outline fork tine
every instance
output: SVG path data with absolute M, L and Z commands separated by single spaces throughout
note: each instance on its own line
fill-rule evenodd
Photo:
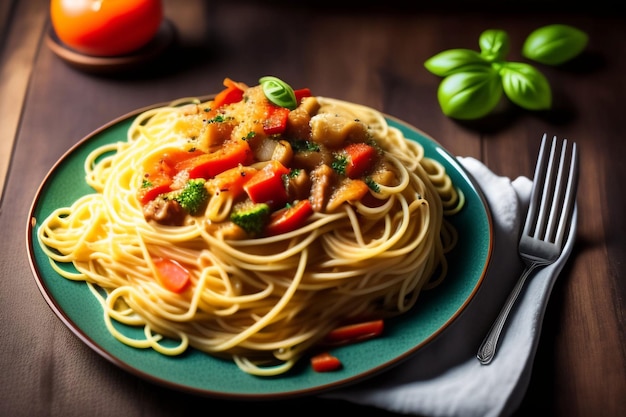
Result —
M 555 243 L 558 247 L 562 245 L 567 226 L 567 222 L 572 213 L 575 203 L 578 178 L 578 157 L 576 143 L 571 143 L 571 156 L 567 158 L 568 148 L 568 142 L 565 138 L 559 152 L 556 135 L 550 143 L 544 133 L 542 140 L 537 164 L 535 170 L 535 174 L 527 218 L 524 228 L 524 234 L 546 241 Z
M 575 203 L 578 178 L 578 157 L 576 143 L 571 143 L 571 156 L 567 159 L 568 141 L 564 139 L 559 153 L 556 135 L 549 142 L 545 133 L 542 140 L 534 176 L 527 218 L 524 228 L 524 234 L 546 241 L 555 243 L 561 247 L 566 232 L 568 219 L 571 215 Z
M 556 235 L 555 242 L 561 248 L 566 230 L 568 229 L 567 224 L 568 219 L 572 214 L 576 200 L 576 192 L 578 181 L 578 156 L 576 144 L 574 141 L 572 147 L 567 184 L 564 200 L 562 214 L 559 223 Z
M 555 163 L 556 141 L 556 137 L 554 137 L 551 143 L 550 152 L 547 158 L 547 167 L 545 170 L 545 175 L 541 180 L 540 184 L 543 183 L 542 195 L 540 200 L 541 204 L 539 208 L 539 211 L 535 228 L 534 236 L 545 240 L 547 222 L 546 217 L 549 217 L 551 212 L 550 202 L 552 201 L 551 197 L 555 183 L 555 171 L 556 167 Z M 547 146 L 547 139 L 541 141 L 542 143 L 543 158 L 545 158 L 546 158 L 544 146 Z M 541 163 L 543 167 L 546 166 L 546 160 L 542 159 Z M 546 138 L 545 133 L 543 138 Z
M 556 238 L 554 232 L 557 225 L 565 218 L 567 218 L 567 214 L 565 211 L 567 201 L 563 199 L 564 194 L 566 187 L 564 180 L 564 170 L 566 165 L 567 139 L 564 139 L 562 144 L 556 178 L 554 182 L 555 188 L 552 198 L 552 202 L 549 214 L 547 226 L 544 237 L 544 240 L 556 243 Z M 552 161 L 556 160 L 556 151 L 554 147 L 555 152 L 552 156 Z M 552 141 L 556 141 L 556 137 L 554 137 Z
M 545 133 L 542 138 L 538 159 L 535 168 L 528 211 L 526 220 L 524 226 L 523 235 L 531 235 L 531 229 L 540 223 L 535 221 L 542 192 L 541 184 L 545 183 L 545 177 L 547 166 L 546 158 L 548 158 L 547 151 L 547 137 Z

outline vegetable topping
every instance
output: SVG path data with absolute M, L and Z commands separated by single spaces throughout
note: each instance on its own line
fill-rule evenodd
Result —
M 293 110 L 297 107 L 298 102 L 294 91 L 290 85 L 283 81 L 273 76 L 264 76 L 259 81 L 268 100 L 278 106 Z
M 143 164 L 143 181 L 137 192 L 137 198 L 143 209 L 146 220 L 168 225 L 183 225 L 192 216 L 208 215 L 211 210 L 203 210 L 213 198 L 228 198 L 228 212 L 218 220 L 205 219 L 212 227 L 221 222 L 231 222 L 220 230 L 231 239 L 272 236 L 290 232 L 304 226 L 315 212 L 334 212 L 343 204 L 358 201 L 368 193 L 380 190 L 376 181 L 393 182 L 396 174 L 383 162 L 382 152 L 371 136 L 366 125 L 345 115 L 319 111 L 321 105 L 308 88 L 294 89 L 279 78 L 268 76 L 260 79 L 260 84 L 253 87 L 225 78 L 223 90 L 206 103 L 185 105 L 181 108 L 176 125 L 183 147 L 147 157 Z

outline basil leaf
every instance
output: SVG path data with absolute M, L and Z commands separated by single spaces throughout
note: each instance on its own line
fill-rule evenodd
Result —
M 523 108 L 530 110 L 545 110 L 550 108 L 552 104 L 552 94 L 550 86 L 547 80 L 542 73 L 532 66 L 528 64 L 516 62 L 506 62 L 499 71 L 502 78 L 502 85 L 506 96 L 514 103 Z
M 525 41 L 522 48 L 522 55 L 526 58 L 548 65 L 559 65 L 573 58 L 582 52 L 585 48 L 588 42 L 588 35 L 584 32 L 571 26 L 560 24 L 554 24 L 539 28 L 532 32 Z
M 479 44 L 481 51 L 481 55 L 490 61 L 502 61 L 505 59 L 509 52 L 510 43 L 508 33 L 502 30 L 490 29 L 482 33 L 479 38 Z
M 450 49 L 439 53 L 426 60 L 424 64 L 426 69 L 437 76 L 444 77 L 456 72 L 463 71 L 469 66 L 476 65 L 483 65 L 488 66 L 489 62 L 477 52 L 469 49 Z
M 297 106 L 297 100 L 294 91 L 290 85 L 278 78 L 273 76 L 266 76 L 259 79 L 261 85 L 265 95 L 269 101 L 278 106 L 287 108 L 291 110 L 295 109 Z
M 492 111 L 499 102 L 502 96 L 502 85 L 498 71 L 489 66 L 474 66 L 462 72 L 453 73 L 442 80 L 438 89 L 438 99 L 443 113 L 452 118 L 469 120 L 483 117 Z

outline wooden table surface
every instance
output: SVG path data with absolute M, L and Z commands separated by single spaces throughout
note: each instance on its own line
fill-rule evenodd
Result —
M 315 93 L 365 104 L 405 120 L 429 134 L 455 155 L 477 157 L 496 173 L 513 178 L 522 175 L 531 177 L 541 136 L 544 132 L 577 141 L 580 150 L 579 225 L 575 249 L 554 287 L 545 317 L 528 390 L 516 415 L 523 416 L 539 412 L 554 416 L 626 416 L 626 247 L 625 232 L 626 128 L 624 123 L 626 88 L 626 20 L 608 1 L 573 9 L 550 2 L 529 2 L 523 11 L 503 10 L 495 1 L 469 7 L 452 2 L 442 6 L 402 9 L 387 1 L 385 6 L 355 8 L 312 2 L 310 6 L 293 6 L 292 2 L 214 1 L 165 1 L 166 16 L 177 30 L 176 43 L 151 65 L 125 73 L 88 73 L 67 65 L 47 47 L 44 39 L 49 28 L 47 0 L 3 1 L 0 7 L 0 179 L 2 194 L 0 217 L 2 277 L 0 291 L 0 415 L 102 415 L 121 410 L 123 415 L 148 415 L 157 408 L 166 415 L 191 415 L 196 406 L 211 414 L 220 401 L 172 391 L 151 384 L 114 366 L 81 343 L 50 310 L 34 282 L 24 244 L 27 215 L 36 190 L 50 168 L 72 145 L 102 125 L 134 109 L 180 97 L 215 93 L 225 76 L 254 85 L 261 75 L 273 74 L 297 86 L 309 86 Z M 496 116 L 469 123 L 455 121 L 442 114 L 435 97 L 440 79 L 424 69 L 423 61 L 444 49 L 459 48 L 478 49 L 478 37 L 484 29 L 505 29 L 511 38 L 510 60 L 525 61 L 520 52 L 523 40 L 534 29 L 550 23 L 566 23 L 586 31 L 591 39 L 584 53 L 568 65 L 553 67 L 536 64 L 553 86 L 554 109 L 536 114 L 506 105 Z M 314 398 L 300 398 L 280 404 L 229 404 L 235 412 L 264 411 L 366 413 L 373 416 L 392 415 L 381 410 Z M 83 399 L 77 386 L 75 397 L 62 396 L 78 373 L 102 385 L 102 397 Z M 55 351 L 71 348 L 71 358 L 86 365 L 76 368 L 59 361 Z

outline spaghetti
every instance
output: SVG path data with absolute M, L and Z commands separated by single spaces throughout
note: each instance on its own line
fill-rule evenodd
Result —
M 105 324 L 114 337 L 133 348 L 151 348 L 165 355 L 179 355 L 191 347 L 215 356 L 233 360 L 242 371 L 256 375 L 277 375 L 285 372 L 323 340 L 325 334 L 340 325 L 367 319 L 392 317 L 409 311 L 423 289 L 435 287 L 447 275 L 446 254 L 456 243 L 456 231 L 444 218 L 463 207 L 463 195 L 455 188 L 441 163 L 425 157 L 421 146 L 387 123 L 383 115 L 374 109 L 334 99 L 297 94 L 297 108 L 288 110 L 285 126 L 271 131 L 267 123 L 280 108 L 266 100 L 259 85 L 252 87 L 226 80 L 227 91 L 238 93 L 222 104 L 216 100 L 185 99 L 143 112 L 131 123 L 126 140 L 96 148 L 85 161 L 86 181 L 96 191 L 50 214 L 38 228 L 38 239 L 56 271 L 67 279 L 86 282 L 103 307 Z M 201 179 L 208 198 L 198 213 L 190 214 L 173 203 L 195 168 L 189 158 L 224 153 L 233 140 L 246 142 L 245 160 L 214 175 Z M 294 227 L 275 233 L 248 230 L 234 220 L 234 211 L 267 206 L 271 214 L 295 207 L 300 200 L 311 204 L 311 211 Z M 252 201 L 245 185 L 224 180 L 254 177 L 277 159 L 289 172 L 280 175 L 287 200 L 276 205 L 277 197 L 261 203 Z M 372 145 L 376 150 L 364 172 L 351 179 L 340 164 L 355 157 L 342 151 L 354 143 Z M 153 187 L 163 170 L 163 161 L 180 154 L 184 151 L 187 159 L 178 156 L 167 185 L 150 202 L 145 196 L 146 183 Z M 161 260 L 171 261 L 186 273 L 187 279 L 177 290 L 164 285 L 164 276 L 157 263 Z M 131 337 L 122 330 L 126 326 L 144 328 L 143 338 Z M 74 266 L 72 273 L 60 266 L 66 262 Z M 275 218 L 273 214 L 263 217 L 266 225 Z

